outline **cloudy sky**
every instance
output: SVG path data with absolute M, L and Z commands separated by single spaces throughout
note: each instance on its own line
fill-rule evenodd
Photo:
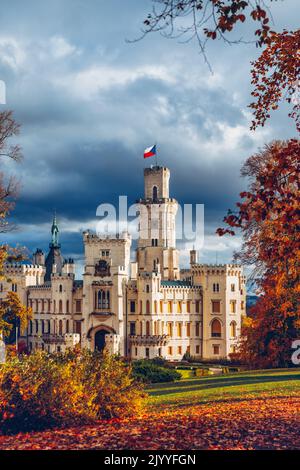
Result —
M 0 78 L 6 82 L 7 104 L 0 109 L 14 109 L 16 119 L 23 125 L 19 141 L 23 148 L 24 160 L 21 164 L 1 161 L 2 170 L 17 176 L 22 186 L 13 218 L 18 225 L 18 231 L 6 236 L 10 243 L 20 243 L 32 250 L 37 247 L 47 249 L 53 209 L 57 210 L 61 231 L 61 242 L 65 256 L 73 256 L 82 264 L 82 229 L 97 227 L 96 207 L 103 202 L 117 203 L 119 195 L 127 195 L 130 204 L 143 193 L 143 167 L 151 162 L 142 159 L 144 149 L 157 141 L 159 152 L 159 162 L 171 169 L 171 193 L 182 203 L 203 203 L 205 207 L 205 245 L 200 251 L 201 262 L 229 262 L 240 238 L 220 239 L 213 235 L 228 208 L 232 207 L 245 183 L 238 175 L 243 161 L 265 143 L 275 138 L 287 138 L 295 135 L 294 127 L 283 109 L 275 113 L 266 127 L 254 133 L 249 131 L 250 115 L 247 106 L 250 101 L 250 62 L 259 54 L 254 44 L 227 45 L 220 41 L 211 42 L 207 51 L 213 74 L 209 71 L 195 43 L 183 44 L 156 35 L 148 36 L 142 41 L 130 44 L 125 40 L 138 38 L 141 24 L 152 4 L 151 0 L 53 0 L 47 3 L 36 0 L 2 0 L 0 20 Z M 274 29 L 297 28 L 298 0 L 284 0 L 273 5 Z M 247 29 L 245 40 L 251 38 L 251 27 Z M 186 252 L 181 259 L 186 262 Z

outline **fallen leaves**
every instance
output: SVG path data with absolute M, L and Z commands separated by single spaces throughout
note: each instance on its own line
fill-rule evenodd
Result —
M 260 449 L 300 449 L 300 398 L 298 393 L 287 397 L 281 397 L 263 396 L 259 398 L 249 396 L 240 400 L 229 400 L 201 405 L 189 406 L 174 409 L 166 408 L 159 413 L 151 412 L 138 419 L 120 419 L 104 420 L 94 425 L 58 429 L 42 432 L 18 434 L 17 436 L 0 436 L 0 450 L 37 450 L 98 449 L 133 449 L 154 450 L 163 449 L 176 450 L 213 449 L 220 450 L 241 449 L 245 450 Z

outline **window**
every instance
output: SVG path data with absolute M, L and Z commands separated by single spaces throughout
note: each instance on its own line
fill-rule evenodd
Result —
M 182 336 L 182 324 L 183 323 L 179 322 L 177 324 L 177 336 L 181 338 Z
M 135 304 L 136 306 L 135 302 L 136 301 L 130 301 L 130 313 L 135 313 Z
M 145 348 L 145 354 L 146 358 L 149 358 L 150 357 L 150 353 L 149 348 Z
M 191 309 L 191 302 L 189 301 L 187 301 L 186 307 L 187 313 L 190 313 Z
M 168 355 L 172 355 L 173 353 L 172 346 L 169 346 L 168 349 Z
M 241 301 L 241 310 L 244 310 L 244 301 Z
M 150 314 L 150 302 L 148 299 L 146 302 L 146 314 Z
M 196 345 L 195 350 L 196 354 L 200 354 L 200 346 L 198 345 Z
M 61 293 L 63 290 L 63 288 L 61 284 L 59 286 L 59 292 Z
M 236 313 L 236 302 L 235 300 L 231 300 L 230 303 L 230 313 Z
M 143 312 L 143 303 L 141 299 L 140 304 L 140 312 L 138 313 L 142 314 Z
M 231 345 L 230 348 L 230 353 L 234 353 L 232 354 L 236 353 L 236 346 L 235 345 Z
M 63 333 L 63 324 L 62 320 L 59 320 L 59 335 L 62 335 Z
M 158 326 L 156 321 L 154 321 L 153 325 L 154 331 L 154 335 L 157 335 L 158 333 Z
M 198 299 L 195 304 L 195 309 L 196 313 L 200 313 L 200 302 Z
M 177 351 L 177 353 L 181 355 L 182 353 L 182 346 L 178 346 Z
M 14 283 L 12 285 L 12 292 L 17 292 L 17 285 L 18 284 Z
M 155 299 L 154 304 L 154 313 L 157 314 L 158 313 L 157 310 L 157 302 Z
M 221 337 L 221 324 L 219 320 L 218 319 L 214 319 L 211 325 L 211 336 L 214 337 Z
M 168 322 L 167 325 L 168 332 L 167 334 L 172 337 L 173 333 L 173 324 L 170 322 Z
M 35 320 L 35 333 L 38 334 L 39 328 L 39 324 L 38 320 Z
M 164 309 L 163 308 L 163 301 L 160 301 L 160 313 L 163 313 Z
M 99 290 L 97 294 L 97 303 L 96 308 L 101 309 L 109 309 L 110 307 L 110 291 L 106 290 Z
M 81 322 L 79 321 L 75 321 L 75 331 L 77 334 L 81 334 Z
M 198 337 L 200 336 L 200 322 L 196 322 L 195 327 L 195 336 Z
M 236 338 L 236 322 L 234 321 L 233 320 L 230 324 L 230 334 L 231 338 Z
M 146 288 L 146 293 L 149 293 L 150 291 L 150 287 L 147 283 Z
M 66 303 L 66 313 L 69 313 L 69 300 L 67 300 Z
M 140 335 L 143 335 L 143 324 L 141 320 L 140 323 Z
M 212 300 L 212 313 L 220 313 L 221 311 L 220 305 L 220 301 L 218 300 Z
M 213 283 L 213 292 L 219 292 L 219 283 Z
M 233 282 L 231 285 L 231 292 L 235 292 L 235 285 Z
M 66 333 L 70 333 L 69 328 L 69 320 L 66 320 Z
M 182 305 L 181 301 L 178 301 L 177 304 L 177 313 L 182 313 Z
M 59 313 L 62 313 L 63 309 L 63 307 L 62 300 L 59 300 Z
M 152 195 L 152 197 L 154 201 L 157 200 L 158 196 L 158 190 L 157 186 L 153 186 Z
M 191 324 L 189 323 L 187 323 L 186 326 L 186 336 L 189 337 L 190 337 L 190 335 L 191 327 L 190 329 Z
M 215 355 L 219 355 L 220 353 L 220 346 L 218 345 L 213 345 L 213 354 Z
M 135 335 L 136 333 L 136 326 L 135 322 L 130 322 L 130 335 Z
M 186 353 L 190 354 L 190 346 L 187 346 L 186 351 Z
M 149 336 L 150 334 L 150 323 L 148 320 L 146 323 L 146 335 Z
M 45 332 L 45 329 L 44 320 L 41 321 L 42 330 L 42 334 L 46 333 Z
M 168 304 L 168 313 L 172 313 L 172 301 L 169 301 Z
M 81 313 L 81 300 L 76 300 L 75 307 L 76 313 Z
M 139 355 L 138 354 L 138 350 L 136 346 L 135 348 L 135 356 Z

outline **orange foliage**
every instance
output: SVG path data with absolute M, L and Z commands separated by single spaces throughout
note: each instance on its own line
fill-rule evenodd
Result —
M 242 202 L 237 203 L 237 214 L 230 211 L 224 219 L 231 229 L 218 229 L 217 234 L 222 235 L 229 232 L 232 236 L 237 228 L 242 231 L 244 238 L 242 250 L 235 256 L 244 263 L 255 267 L 256 279 L 262 294 L 257 303 L 252 309 L 251 314 L 253 320 L 250 324 L 244 325 L 240 354 L 242 359 L 254 367 L 281 366 L 290 364 L 292 340 L 300 338 L 299 320 L 300 316 L 299 274 L 300 270 L 300 200 L 299 196 L 300 150 L 300 142 L 294 139 L 285 142 L 274 142 L 262 151 L 247 160 L 242 170 L 242 174 L 251 178 L 250 190 L 241 193 Z

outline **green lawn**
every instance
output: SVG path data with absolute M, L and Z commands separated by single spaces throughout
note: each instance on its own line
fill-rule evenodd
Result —
M 300 369 L 274 369 L 270 370 L 251 371 L 227 375 L 197 378 L 186 379 L 173 383 L 156 384 L 149 386 L 147 390 L 150 396 L 149 401 L 151 408 L 156 408 L 160 409 L 165 406 L 172 407 L 176 407 L 201 404 L 214 401 L 218 402 L 231 399 L 238 400 L 250 395 L 256 397 L 263 395 L 278 397 L 295 395 L 300 394 Z

